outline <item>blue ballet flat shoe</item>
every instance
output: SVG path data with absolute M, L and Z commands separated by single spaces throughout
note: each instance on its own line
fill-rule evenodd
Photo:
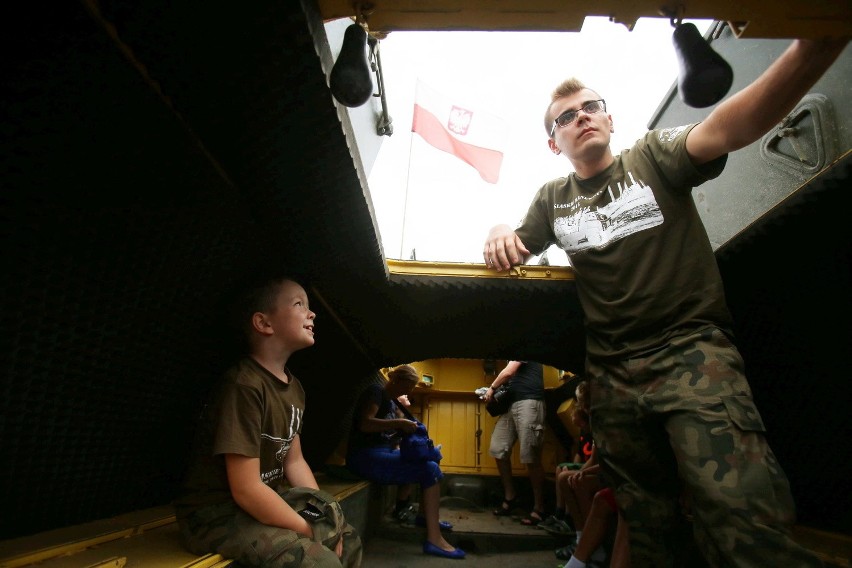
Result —
M 441 530 L 452 531 L 453 527 L 452 523 L 445 521 L 439 521 L 439 526 Z M 415 525 L 419 527 L 426 527 L 426 521 L 424 516 L 416 516 L 415 519 Z
M 423 545 L 423 553 L 451 559 L 461 559 L 465 558 L 465 552 L 459 548 L 456 548 L 452 551 L 446 551 L 426 540 Z

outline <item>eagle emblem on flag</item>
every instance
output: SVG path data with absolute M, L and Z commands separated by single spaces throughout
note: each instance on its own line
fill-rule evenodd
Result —
M 472 119 L 472 112 L 466 109 L 456 106 L 452 106 L 448 119 L 447 129 L 459 135 L 466 135 Z

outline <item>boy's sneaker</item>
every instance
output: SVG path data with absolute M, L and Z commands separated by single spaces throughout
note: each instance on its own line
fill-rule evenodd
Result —
M 556 518 L 556 517 L 552 515 L 538 525 L 538 526 L 550 534 L 559 535 L 559 536 L 575 534 L 573 529 L 565 520 Z
M 557 558 L 561 560 L 569 560 L 573 554 L 576 547 L 577 543 L 572 543 L 560 548 L 559 548 L 554 551 Z
M 559 520 L 554 515 L 550 515 L 544 520 L 538 524 L 539 527 L 544 528 L 548 527 L 552 525 Z
M 609 556 L 606 549 L 602 547 L 600 547 L 594 551 L 586 563 L 586 568 L 604 568 L 609 565 Z
M 414 526 L 415 519 L 416 515 L 416 511 L 414 505 L 410 505 L 392 513 L 392 517 L 402 525 L 410 526 Z

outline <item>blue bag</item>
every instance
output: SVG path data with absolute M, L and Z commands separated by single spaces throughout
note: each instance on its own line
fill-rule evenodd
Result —
M 439 449 L 435 447 L 433 441 L 429 436 L 426 427 L 421 423 L 417 421 L 417 426 L 413 434 L 405 434 L 400 442 L 400 448 L 401 460 L 409 462 L 418 462 L 429 461 L 440 462 L 443 457 Z

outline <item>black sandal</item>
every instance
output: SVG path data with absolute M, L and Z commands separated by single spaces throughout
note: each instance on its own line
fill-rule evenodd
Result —
M 510 500 L 504 498 L 503 502 L 499 508 L 494 510 L 493 513 L 496 516 L 511 516 L 517 500 L 517 496 Z
M 544 513 L 540 511 L 533 510 L 525 517 L 521 520 L 521 524 L 527 526 L 537 526 L 544 521 Z

